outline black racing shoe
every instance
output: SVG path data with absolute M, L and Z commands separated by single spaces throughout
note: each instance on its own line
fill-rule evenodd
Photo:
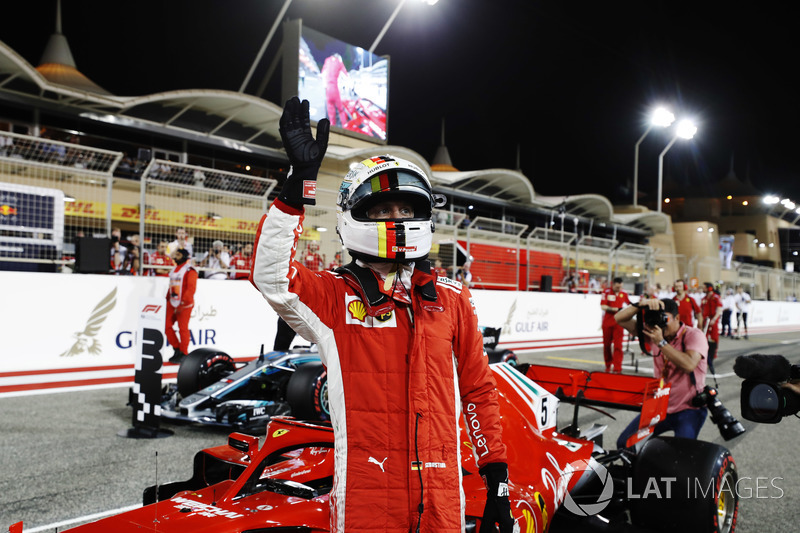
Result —
M 186 356 L 179 348 L 175 348 L 173 356 L 169 359 L 169 362 L 175 364 L 180 364 L 181 362 Z

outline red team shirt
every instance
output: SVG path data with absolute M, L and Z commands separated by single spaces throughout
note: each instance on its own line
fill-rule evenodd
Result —
M 711 295 L 707 294 L 702 300 L 701 305 L 703 316 L 709 319 L 713 318 L 719 308 L 723 306 L 722 300 L 718 294 L 712 293 Z M 715 342 L 719 342 L 719 316 L 718 319 L 709 325 L 706 331 L 707 337 L 709 341 Z
M 232 258 L 231 263 L 231 267 L 237 270 L 247 270 L 244 272 L 235 272 L 233 275 L 233 279 L 248 279 L 252 268 L 253 255 L 246 257 L 242 253 L 237 253 Z
M 631 303 L 626 292 L 621 290 L 618 294 L 615 294 L 611 288 L 603 290 L 601 304 L 602 305 L 616 308 L 618 310 Z M 605 327 L 617 325 L 616 321 L 613 319 L 616 312 L 604 312 L 602 325 Z
M 322 257 L 318 253 L 314 252 L 307 251 L 303 257 L 302 260 L 305 267 L 314 272 L 322 271 L 324 266 Z
M 700 308 L 694 299 L 687 294 L 685 294 L 683 298 L 679 299 L 677 295 L 673 298 L 678 304 L 679 318 L 682 323 L 688 326 L 694 326 L 694 318 L 696 314 L 700 312 Z
M 147 264 L 159 268 L 148 269 L 146 275 L 166 277 L 174 266 L 174 262 L 170 256 L 165 254 L 162 254 L 157 251 L 150 255 Z M 158 270 L 162 270 L 159 274 Z

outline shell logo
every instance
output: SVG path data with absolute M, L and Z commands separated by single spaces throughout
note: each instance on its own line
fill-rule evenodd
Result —
M 363 322 L 366 315 L 366 310 L 365 306 L 362 301 L 358 300 L 354 300 L 349 303 L 347 308 L 353 318 Z

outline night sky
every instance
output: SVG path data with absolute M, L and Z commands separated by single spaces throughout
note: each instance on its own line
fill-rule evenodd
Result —
M 430 161 L 440 143 L 442 119 L 452 163 L 460 170 L 515 167 L 519 148 L 521 169 L 541 195 L 601 193 L 616 201 L 631 200 L 624 187 L 632 180 L 635 143 L 645 130 L 648 111 L 656 104 L 668 104 L 678 117 L 694 118 L 700 130 L 693 141 L 678 141 L 665 157 L 665 179 L 696 195 L 728 194 L 714 187 L 733 168 L 737 176 L 764 192 L 800 199 L 800 159 L 798 153 L 797 37 L 789 7 L 777 3 L 667 2 L 584 2 L 513 0 L 443 0 L 431 7 L 409 0 L 375 51 L 391 58 L 389 142 L 414 149 Z M 63 28 L 80 71 L 112 93 L 129 96 L 191 87 L 238 90 L 284 0 L 185 0 L 131 1 L 63 0 Z M 303 19 L 305 26 L 368 49 L 399 0 L 294 0 L 286 17 Z M 55 25 L 55 0 L 30 0 L 7 5 L 0 21 L 0 38 L 35 66 Z M 655 196 L 658 155 L 671 138 L 667 132 L 653 130 L 641 145 L 639 179 L 644 201 Z M 278 49 L 279 31 L 246 90 L 254 93 Z M 280 104 L 279 69 L 263 96 Z

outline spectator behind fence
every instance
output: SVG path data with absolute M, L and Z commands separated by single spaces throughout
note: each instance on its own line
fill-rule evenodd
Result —
M 315 242 L 310 242 L 307 247 L 307 250 L 302 259 L 303 265 L 310 270 L 316 272 L 322 271 L 324 266 L 324 262 L 322 257 L 319 253 L 319 244 Z
M 13 139 L 9 136 L 4 135 L 0 133 L 0 157 L 6 157 L 10 155 L 12 151 L 13 145 Z
M 328 265 L 328 270 L 334 270 L 339 267 L 342 266 L 342 257 L 341 252 L 336 252 L 334 258 Z
M 140 238 L 138 234 L 133 235 L 129 236 L 128 243 L 129 243 L 128 250 L 122 265 L 122 272 L 131 275 L 138 275 L 142 260 L 146 264 L 149 260 L 149 255 L 141 250 L 140 242 Z
M 228 279 L 227 269 L 230 267 L 231 259 L 229 253 L 224 250 L 224 243 L 220 240 L 215 240 L 211 248 L 202 260 L 197 263 L 198 266 L 207 268 L 204 279 L 221 280 Z
M 459 281 L 466 287 L 470 287 L 473 277 L 471 271 L 471 261 L 466 261 L 462 266 L 456 273 L 455 277 L 457 281 Z
M 231 265 L 236 271 L 231 274 L 231 279 L 248 279 L 252 268 L 252 262 L 253 258 L 252 253 L 253 246 L 252 243 L 247 243 L 231 259 Z
M 167 250 L 168 255 L 172 256 L 177 249 L 185 249 L 191 258 L 193 255 L 193 248 L 185 228 L 180 227 L 176 229 L 176 239 L 169 244 Z
M 159 241 L 156 252 L 149 255 L 149 262 L 145 263 L 156 267 L 148 270 L 147 275 L 152 275 L 162 277 L 168 276 L 171 269 L 174 266 L 174 262 L 168 253 L 167 255 L 168 242 L 163 239 Z
M 434 263 L 434 270 L 437 276 L 442 277 L 448 277 L 447 274 L 447 270 L 442 266 L 442 262 L 441 260 L 437 258 Z
M 118 227 L 113 227 L 111 233 L 110 262 L 110 269 L 116 272 L 120 271 L 128 251 L 128 249 L 122 242 L 122 238 L 121 229 Z

